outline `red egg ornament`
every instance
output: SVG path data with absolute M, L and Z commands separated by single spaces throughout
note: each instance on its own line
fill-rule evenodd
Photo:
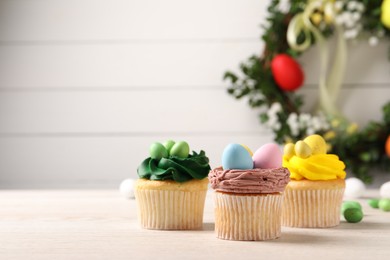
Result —
M 275 56 L 271 63 L 271 68 L 273 76 L 276 82 L 281 89 L 287 91 L 293 91 L 299 88 L 303 84 L 304 78 L 304 74 L 299 64 L 292 58 L 288 55 L 284 54 L 280 54 Z

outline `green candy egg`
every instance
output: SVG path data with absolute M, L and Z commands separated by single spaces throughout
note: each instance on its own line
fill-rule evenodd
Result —
M 184 141 L 179 141 L 174 144 L 170 150 L 170 155 L 172 156 L 176 156 L 182 158 L 187 158 L 189 154 L 190 149 L 188 143 Z
M 153 159 L 159 160 L 162 158 L 167 158 L 168 156 L 168 152 L 166 148 L 160 143 L 158 142 L 154 142 L 156 143 L 152 143 L 149 148 L 150 157 Z
M 366 202 L 373 208 L 379 208 L 379 201 L 381 200 L 377 199 L 370 199 Z
M 390 199 L 386 198 L 382 199 L 380 199 L 378 205 L 380 209 L 387 212 L 390 211 Z
M 362 207 L 360 203 L 356 201 L 344 201 L 342 204 L 341 208 L 341 212 L 344 216 L 344 212 L 348 209 L 352 208 L 356 208 L 360 210 L 362 210 Z
M 168 140 L 163 143 L 163 144 L 166 149 L 168 153 L 168 155 L 170 155 L 170 151 L 173 146 L 175 143 L 173 140 Z
M 356 223 L 360 222 L 363 218 L 363 213 L 361 209 L 357 208 L 348 208 L 344 211 L 343 215 L 346 221 L 350 223 Z

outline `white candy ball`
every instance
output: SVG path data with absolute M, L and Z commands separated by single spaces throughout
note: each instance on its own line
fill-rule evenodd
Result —
M 119 190 L 122 196 L 129 199 L 135 198 L 134 191 L 135 180 L 133 179 L 125 179 L 120 183 Z
M 365 184 L 360 179 L 353 177 L 349 178 L 348 178 L 344 181 L 346 182 L 346 186 L 344 194 L 345 197 L 353 198 L 357 198 L 361 197 L 364 193 L 366 189 Z
M 390 198 L 390 181 L 383 183 L 380 188 L 380 196 L 383 198 Z

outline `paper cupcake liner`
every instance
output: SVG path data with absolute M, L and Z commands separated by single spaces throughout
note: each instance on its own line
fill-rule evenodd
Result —
M 278 238 L 281 233 L 281 206 L 283 197 L 281 194 L 253 195 L 234 195 L 215 192 L 214 198 L 215 204 L 215 231 L 218 238 L 230 240 L 268 240 Z
M 201 229 L 203 224 L 203 213 L 206 194 L 207 190 L 197 191 L 183 191 L 161 190 L 136 190 L 135 194 L 137 202 L 138 217 L 141 227 L 148 229 L 173 230 L 182 230 Z
M 282 210 L 282 226 L 295 227 L 321 228 L 337 226 L 340 222 L 340 208 L 342 201 L 344 191 L 344 187 L 343 189 L 302 190 L 287 189 L 284 194 L 284 200 Z

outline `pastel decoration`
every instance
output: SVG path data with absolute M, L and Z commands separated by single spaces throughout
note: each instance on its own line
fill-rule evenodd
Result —
M 366 189 L 365 184 L 360 179 L 353 177 L 345 179 L 345 183 L 346 185 L 344 195 L 346 197 L 353 198 L 357 198 L 361 197 L 364 193 Z
M 151 144 L 149 148 L 150 157 L 153 159 L 159 160 L 162 158 L 166 158 L 168 157 L 168 153 L 166 148 L 160 143 L 159 142 L 155 142 Z
M 184 141 L 179 141 L 174 144 L 170 150 L 170 155 L 172 156 L 176 156 L 182 158 L 187 158 L 189 154 L 190 150 L 188 143 Z
M 168 155 L 170 155 L 170 151 L 173 146 L 175 143 L 173 140 L 168 140 L 163 143 L 163 144 L 166 149 L 168 153 Z
M 381 198 L 378 204 L 378 207 L 382 210 L 388 212 L 390 211 L 390 199 L 386 198 L 382 199 Z
M 120 193 L 124 198 L 131 199 L 135 198 L 134 190 L 135 180 L 130 178 L 124 180 L 120 183 L 119 190 Z
M 322 136 L 315 134 L 314 134 L 307 137 L 303 140 L 311 149 L 311 153 L 314 154 L 326 154 L 327 152 L 327 145 L 325 141 Z
M 250 149 L 250 148 L 245 145 L 241 144 L 248 152 L 250 155 L 251 156 L 253 156 L 253 153 Z
M 312 155 L 312 151 L 309 145 L 305 142 L 300 140 L 301 141 L 296 142 L 295 147 L 295 154 L 299 157 L 304 159 L 307 158 Z
M 282 167 L 282 152 L 277 144 L 273 143 L 269 143 L 262 146 L 258 149 L 256 151 L 253 155 L 252 158 L 254 163 L 254 167 L 256 168 L 269 169 L 274 168 L 278 168 Z
M 227 146 L 224 150 L 222 154 L 222 166 L 224 170 L 235 169 L 253 169 L 253 163 L 252 158 L 247 150 L 241 145 L 232 143 Z
M 390 181 L 383 183 L 380 187 L 380 196 L 383 198 L 390 198 Z
M 374 199 L 370 199 L 367 201 L 368 205 L 372 207 L 373 208 L 379 208 L 379 202 L 380 200 L 376 198 L 372 198 Z

